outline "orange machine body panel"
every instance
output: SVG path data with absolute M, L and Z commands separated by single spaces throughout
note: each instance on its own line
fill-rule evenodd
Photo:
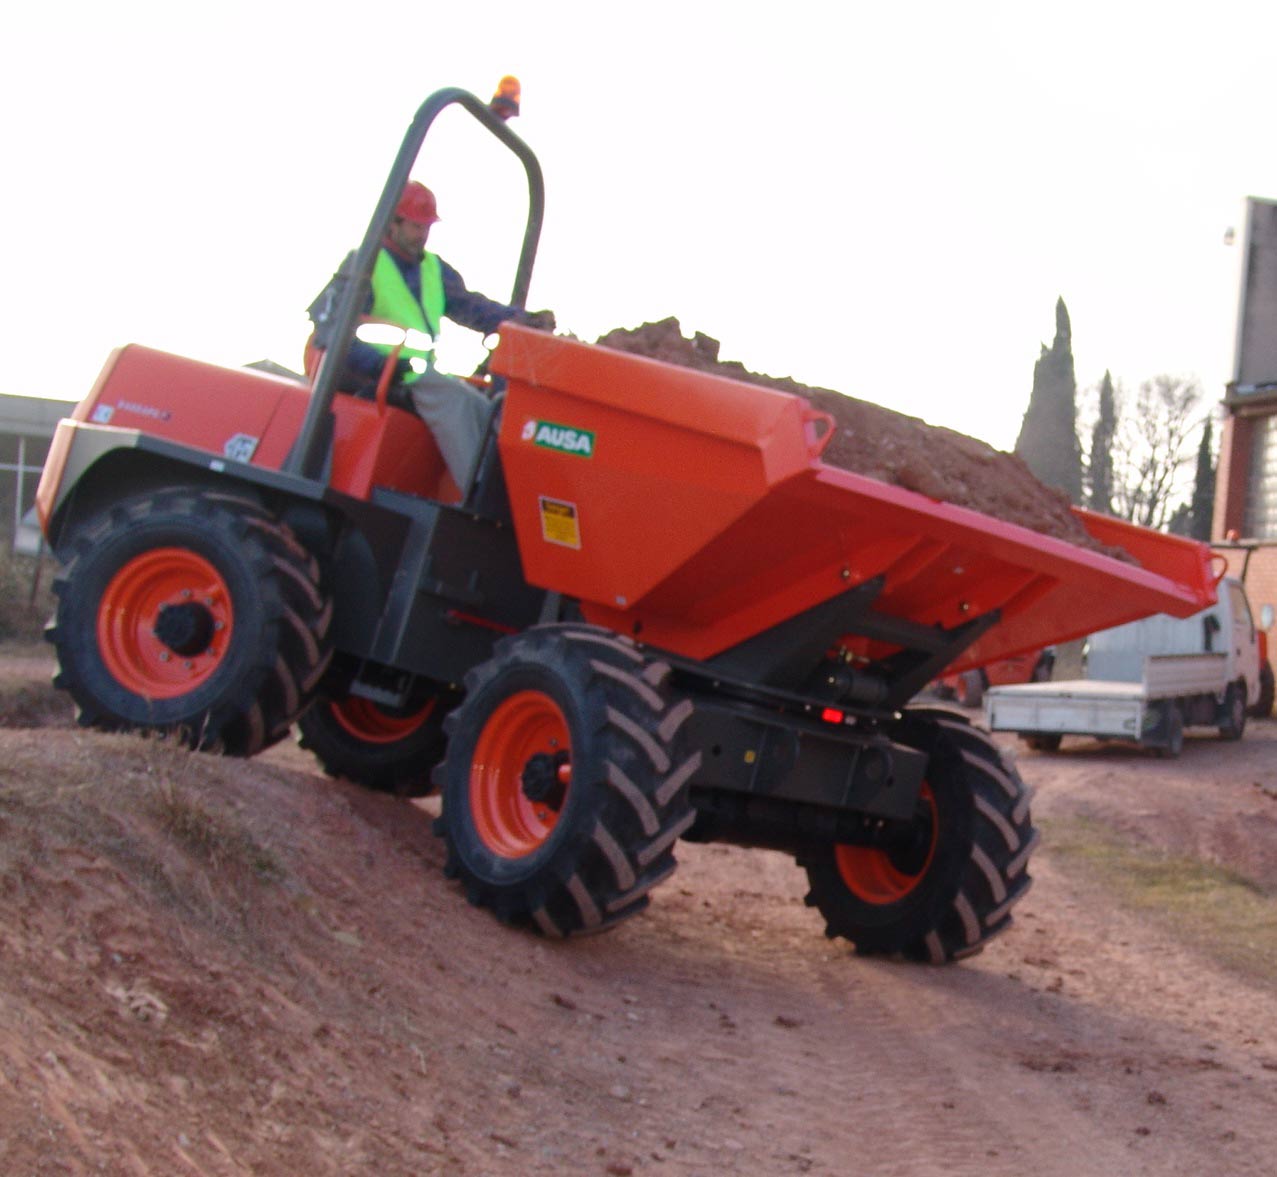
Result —
M 210 452 L 210 462 L 234 460 L 269 469 L 280 469 L 300 429 L 309 399 L 309 387 L 302 382 L 245 369 L 229 369 L 131 344 L 113 352 L 92 390 L 71 415 L 74 423 L 140 432 Z M 333 404 L 334 429 L 331 486 L 344 493 L 366 500 L 375 485 L 421 496 L 455 500 L 457 495 L 430 432 L 414 414 L 339 394 Z
M 1185 616 L 1213 602 L 1215 580 L 1206 546 L 1081 513 L 1078 517 L 1099 539 L 1125 547 L 1139 563 L 1126 562 L 821 462 L 809 402 L 788 394 L 506 324 L 490 367 L 510 380 L 499 442 L 525 573 L 532 583 L 579 598 L 587 619 L 688 657 L 706 659 L 864 581 L 886 577 L 875 608 L 886 615 L 949 628 L 997 608 L 1003 616 L 950 669 L 980 665 L 1159 611 Z M 880 657 L 890 649 L 849 637 L 844 645 L 851 656 Z

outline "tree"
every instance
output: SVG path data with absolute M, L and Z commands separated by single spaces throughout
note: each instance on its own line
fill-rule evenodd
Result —
M 1166 524 L 1165 529 L 1168 533 L 1191 538 L 1192 521 L 1191 514 L 1191 505 L 1187 503 L 1182 503 L 1175 508 Z
M 1214 507 L 1214 494 L 1216 470 L 1213 453 L 1213 423 L 1211 417 L 1206 417 L 1198 450 L 1191 506 L 1190 536 L 1207 542 L 1211 537 Z
M 1202 421 L 1198 412 L 1203 393 L 1197 379 L 1160 375 L 1142 383 L 1132 403 L 1116 389 L 1117 423 L 1113 445 L 1113 513 L 1136 524 L 1157 529 L 1166 528 L 1174 515 L 1177 501 L 1186 493 L 1191 438 Z M 1182 514 L 1179 524 L 1183 527 L 1192 510 Z
M 1082 502 L 1082 474 L 1081 451 L 1076 432 L 1076 381 L 1071 346 L 1071 328 L 1066 305 L 1061 297 L 1056 303 L 1056 334 L 1051 348 L 1042 345 L 1040 357 L 1035 364 L 1032 393 L 1014 450 L 1039 480 L 1063 491 L 1075 505 Z
M 1116 410 L 1114 388 L 1110 372 L 1106 370 L 1099 388 L 1098 416 L 1092 430 L 1090 450 L 1086 473 L 1086 482 L 1088 491 L 1087 504 L 1090 509 L 1105 514 L 1112 514 L 1113 478 L 1113 457 L 1112 450 L 1116 427 Z

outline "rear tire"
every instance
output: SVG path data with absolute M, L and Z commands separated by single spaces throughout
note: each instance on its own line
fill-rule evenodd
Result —
M 534 926 L 551 937 L 598 930 L 640 912 L 648 903 L 648 892 L 675 869 L 673 846 L 693 820 L 688 787 L 701 756 L 684 752 L 679 732 L 691 711 L 691 702 L 674 698 L 664 688 L 668 665 L 647 662 L 632 644 L 593 626 L 556 625 L 535 628 L 500 642 L 491 660 L 467 675 L 465 701 L 445 720 L 449 749 L 436 776 L 443 788 L 443 812 L 435 828 L 447 841 L 447 873 L 461 882 L 471 903 L 491 909 L 504 922 Z
M 402 797 L 421 797 L 433 792 L 431 773 L 443 758 L 447 741 L 442 727 L 449 703 L 442 694 L 434 694 L 401 711 L 387 709 L 372 701 L 351 695 L 338 699 L 320 698 L 298 720 L 300 746 L 316 756 L 327 775 L 344 778 L 368 789 Z
M 826 936 L 850 939 L 860 954 L 882 954 L 938 964 L 973 955 L 1011 923 L 1011 909 L 1029 890 L 1028 860 L 1038 840 L 1029 815 L 1030 790 L 987 735 L 954 713 L 909 711 L 891 738 L 928 753 L 930 759 L 912 835 L 901 838 L 891 849 L 813 843 L 796 857 L 807 873 L 811 889 L 804 902 L 818 909 L 826 921 Z
M 189 487 L 137 495 L 105 510 L 74 533 L 53 588 L 58 600 L 46 637 L 55 646 L 60 668 L 54 683 L 72 695 L 80 724 L 112 730 L 153 730 L 175 734 L 189 746 L 241 756 L 250 756 L 282 738 L 311 698 L 332 653 L 327 633 L 332 609 L 320 590 L 318 565 L 286 528 L 252 500 Z
M 1160 717 L 1161 735 L 1160 741 L 1156 746 L 1157 756 L 1166 759 L 1178 758 L 1183 751 L 1185 726 L 1183 713 L 1178 703 L 1172 700 L 1164 703 Z
M 1045 753 L 1054 753 L 1058 751 L 1062 742 L 1062 735 L 1057 733 L 1043 733 L 1022 736 L 1024 743 L 1032 750 Z

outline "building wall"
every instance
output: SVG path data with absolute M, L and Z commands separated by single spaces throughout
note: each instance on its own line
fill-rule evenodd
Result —
M 1242 577 L 1257 621 L 1265 603 L 1277 607 L 1277 329 L 1277 201 L 1249 198 L 1238 314 L 1234 376 L 1227 389 L 1224 404 L 1226 412 L 1216 479 L 1211 548 L 1227 558 L 1229 574 Z
M 1255 545 L 1247 558 L 1247 552 L 1244 548 L 1226 543 L 1211 543 L 1212 550 L 1225 557 L 1228 562 L 1227 574 L 1244 579 L 1247 594 L 1258 625 L 1260 608 L 1267 603 L 1277 609 L 1277 541 Z
M 1249 429 L 1246 421 L 1230 413 L 1223 422 L 1216 474 L 1214 504 L 1211 535 L 1215 538 L 1222 538 L 1230 534 L 1241 535 L 1249 459 Z
M 1232 535 L 1249 539 L 1277 540 L 1277 398 L 1237 398 L 1230 395 L 1225 401 L 1227 414 L 1221 435 L 1221 445 L 1216 477 L 1216 492 L 1212 534 L 1216 539 Z
M 1277 201 L 1252 197 L 1247 199 L 1247 216 L 1244 249 L 1242 283 L 1237 320 L 1237 334 L 1233 388 L 1237 394 L 1246 395 L 1277 383 L 1277 333 L 1272 329 L 1277 320 Z
M 35 398 L 0 395 L 0 543 L 6 551 L 16 545 L 21 546 L 36 538 L 21 528 L 22 517 L 34 506 L 35 491 L 57 421 L 71 412 L 74 403 Z

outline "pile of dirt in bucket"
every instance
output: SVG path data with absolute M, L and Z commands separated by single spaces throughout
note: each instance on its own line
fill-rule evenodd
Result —
M 672 317 L 631 329 L 616 328 L 597 339 L 599 345 L 799 395 L 833 417 L 836 431 L 822 455 L 826 463 L 937 499 L 974 510 L 1089 549 L 1118 554 L 1094 542 L 1072 513 L 1067 495 L 1038 481 L 1019 457 L 952 430 L 828 389 L 806 386 L 791 379 L 749 372 L 740 362 L 719 359 L 720 342 L 700 332 L 685 338 L 677 318 Z

